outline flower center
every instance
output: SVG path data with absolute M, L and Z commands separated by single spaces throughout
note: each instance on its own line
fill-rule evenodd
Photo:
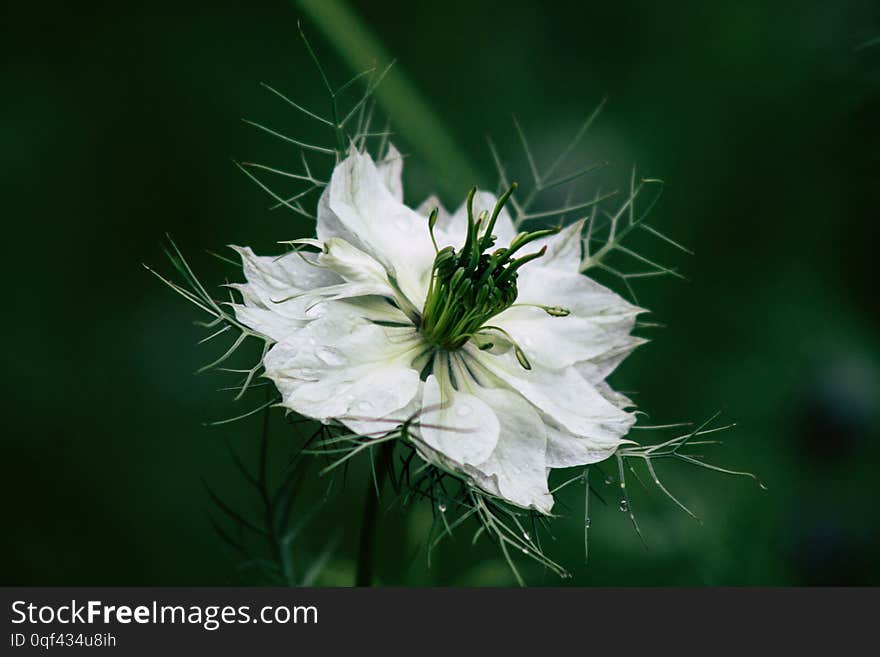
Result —
M 487 210 L 474 217 L 473 204 L 476 188 L 472 188 L 467 198 L 467 238 L 459 252 L 450 246 L 438 250 L 433 231 L 439 211 L 433 210 L 428 221 L 436 252 L 429 288 L 418 328 L 427 341 L 444 350 L 456 350 L 483 330 L 505 331 L 497 327 L 487 326 L 488 321 L 514 304 L 517 297 L 517 270 L 528 262 L 542 256 L 546 250 L 546 246 L 534 253 L 515 258 L 516 253 L 527 244 L 542 237 L 556 233 L 557 229 L 522 232 L 516 235 L 508 247 L 490 251 L 497 239 L 491 232 L 502 209 L 516 188 L 515 183 L 497 202 L 490 216 Z M 489 342 L 480 343 L 480 349 L 490 349 L 493 345 Z M 529 367 L 523 356 L 520 360 L 524 367 Z M 517 346 L 518 357 L 521 352 Z

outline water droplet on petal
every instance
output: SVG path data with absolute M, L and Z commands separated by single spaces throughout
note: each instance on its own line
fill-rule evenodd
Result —
M 344 364 L 346 360 L 337 350 L 325 347 L 321 347 L 316 352 L 316 356 L 327 365 L 332 366 L 338 366 Z
M 528 541 L 530 541 L 531 540 L 530 535 L 528 532 L 523 532 L 523 538 Z
M 613 484 L 615 479 L 612 475 L 609 475 L 605 477 L 604 482 L 607 486 Z
M 361 411 L 367 412 L 373 410 L 373 405 L 370 401 L 366 400 L 360 400 L 355 404 L 355 408 Z
M 529 550 L 526 548 L 522 548 L 523 555 L 524 554 L 529 554 Z
M 622 513 L 628 511 L 628 504 L 626 499 L 621 499 L 619 505 L 619 509 Z
M 445 513 L 447 510 L 447 508 L 445 504 L 444 503 L 440 503 L 439 505 L 438 503 L 438 509 L 441 513 Z
M 300 369 L 294 370 L 293 375 L 297 378 L 314 381 L 319 378 L 318 373 L 316 370 L 309 368 L 298 368 Z
M 472 409 L 470 405 L 466 403 L 458 404 L 455 412 L 457 416 L 462 417 L 466 417 L 472 413 Z
M 584 521 L 584 527 L 587 529 L 589 529 L 591 524 L 591 519 L 588 517 L 586 517 Z

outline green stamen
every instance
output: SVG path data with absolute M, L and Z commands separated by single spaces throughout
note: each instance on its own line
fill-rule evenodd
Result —
M 483 248 L 485 249 L 490 248 L 492 241 L 492 231 L 494 227 L 501 210 L 518 186 L 515 181 L 511 186 L 499 199 L 493 212 L 483 238 Z
M 439 212 L 439 208 L 435 207 L 430 214 L 428 223 L 429 227 L 429 233 L 436 253 L 440 254 L 434 233 L 434 228 L 436 224 L 438 218 Z
M 488 321 L 514 304 L 517 297 L 517 269 L 546 253 L 546 246 L 537 252 L 514 259 L 513 255 L 526 244 L 559 231 L 545 230 L 519 233 L 508 247 L 488 253 L 495 243 L 495 238 L 492 234 L 498 216 L 516 188 L 515 183 L 497 202 L 492 212 L 483 211 L 475 219 L 473 203 L 477 187 L 471 189 L 467 198 L 467 237 L 460 252 L 449 246 L 438 250 L 432 231 L 437 219 L 436 209 L 429 218 L 429 228 L 436 252 L 428 293 L 419 324 L 421 332 L 428 342 L 444 350 L 459 349 L 479 331 L 491 329 L 501 332 L 513 343 L 518 362 L 528 370 L 531 366 L 521 348 L 501 328 L 485 326 Z M 568 312 L 554 307 L 545 307 L 548 313 L 555 316 L 565 316 Z
M 504 335 L 512 345 L 514 349 L 515 356 L 522 367 L 527 370 L 531 370 L 531 365 L 524 352 L 518 344 L 507 331 L 497 326 L 484 326 L 482 330 L 494 330 Z

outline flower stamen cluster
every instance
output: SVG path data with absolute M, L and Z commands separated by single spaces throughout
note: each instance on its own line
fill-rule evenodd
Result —
M 430 284 L 419 323 L 419 329 L 425 340 L 443 350 L 455 351 L 482 330 L 502 330 L 486 325 L 489 320 L 514 305 L 517 297 L 517 270 L 527 263 L 544 255 L 546 246 L 536 252 L 516 258 L 514 254 L 531 242 L 559 231 L 555 229 L 518 233 L 508 247 L 489 252 L 497 238 L 492 232 L 500 212 L 517 187 L 515 183 L 498 200 L 491 214 L 487 210 L 474 217 L 473 204 L 476 187 L 471 189 L 467 199 L 467 233 L 465 243 L 459 252 L 450 246 L 437 250 L 432 270 Z M 438 214 L 437 208 L 430 215 L 428 222 L 432 237 Z M 492 343 L 485 342 L 479 346 L 484 349 L 492 348 Z M 520 363 L 528 369 L 528 362 L 521 358 Z

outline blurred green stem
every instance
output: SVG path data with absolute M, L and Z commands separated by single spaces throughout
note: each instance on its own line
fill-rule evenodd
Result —
M 268 461 L 270 418 L 271 406 L 267 406 L 263 413 L 258 471 L 257 478 L 261 498 L 264 508 L 266 530 L 269 544 L 272 551 L 272 556 L 278 568 L 285 585 L 290 586 L 294 585 L 290 577 L 286 553 L 282 545 L 275 519 L 275 507 L 269 492 L 268 475 Z M 272 388 L 267 386 L 266 401 L 271 403 L 273 395 Z
M 396 131 L 403 136 L 424 161 L 428 163 L 435 172 L 439 172 L 437 183 L 445 193 L 457 197 L 461 191 L 480 181 L 475 168 L 446 131 L 439 117 L 397 64 L 374 93 L 376 98 L 394 123 Z M 343 59 L 356 73 L 367 69 L 379 62 L 388 62 L 392 59 L 377 38 L 357 15 L 343 0 L 293 0 L 321 31 Z
M 391 457 L 388 449 L 382 447 L 379 451 L 379 461 L 375 469 L 375 480 L 371 478 L 367 481 L 366 497 L 362 523 L 355 579 L 355 587 L 371 587 L 373 576 L 373 557 L 374 551 L 379 499 L 387 474 L 387 470 Z

